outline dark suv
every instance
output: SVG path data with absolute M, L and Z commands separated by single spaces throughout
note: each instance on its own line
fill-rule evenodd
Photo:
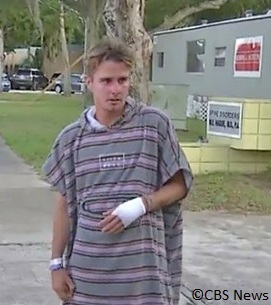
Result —
M 44 89 L 48 84 L 48 79 L 40 70 L 31 68 L 19 68 L 17 72 L 10 77 L 11 85 L 12 89 L 19 89 L 24 88 L 29 90 L 33 90 Z

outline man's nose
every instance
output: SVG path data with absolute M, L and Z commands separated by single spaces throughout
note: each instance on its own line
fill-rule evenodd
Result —
M 114 83 L 113 81 L 110 88 L 112 93 L 117 93 L 121 91 L 121 86 L 118 81 L 114 81 Z

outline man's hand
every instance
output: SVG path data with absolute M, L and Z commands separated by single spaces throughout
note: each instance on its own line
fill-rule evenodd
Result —
M 103 214 L 105 217 L 100 223 L 101 229 L 102 227 L 102 232 L 111 233 L 119 233 L 123 231 L 124 230 L 124 226 L 122 222 L 118 216 L 116 215 L 110 214 L 114 211 L 108 211 Z
M 72 298 L 75 287 L 66 269 L 60 269 L 51 272 L 52 283 L 52 287 L 55 292 L 62 301 L 68 301 Z
M 146 213 L 146 209 L 142 198 L 138 197 L 131 200 L 129 200 L 121 204 L 116 208 L 112 211 L 105 212 L 104 215 L 106 216 L 104 220 L 102 220 L 100 224 L 103 232 L 114 233 L 118 233 L 123 231 L 127 227 L 134 221 Z

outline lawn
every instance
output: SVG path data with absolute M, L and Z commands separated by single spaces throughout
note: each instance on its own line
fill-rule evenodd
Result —
M 49 152 L 55 138 L 59 131 L 66 125 L 76 119 L 83 110 L 83 103 L 82 96 L 74 95 L 68 98 L 52 95 L 47 95 L 38 96 L 35 94 L 11 94 L 10 93 L 0 95 L 0 134 L 9 146 L 39 173 L 41 166 Z M 260 174 L 256 176 L 236 174 L 229 174 L 215 173 L 196 177 L 193 189 L 189 196 L 185 202 L 185 208 L 193 211 L 204 210 L 218 210 L 235 212 L 240 213 L 271 213 L 270 186 L 271 175 L 267 173 Z M 182 142 L 186 142 L 197 141 L 199 136 L 205 136 L 205 127 L 203 122 L 195 120 L 188 120 L 188 131 L 178 131 L 178 136 Z
M 10 93 L 0 95 L 0 134 L 13 149 L 29 163 L 33 165 L 35 169 L 39 171 L 41 166 L 53 143 L 54 138 L 63 127 L 77 118 L 83 110 L 83 97 L 79 95 L 74 95 L 68 98 L 66 97 L 46 94 L 37 96 L 36 94 L 11 94 Z M 193 126 L 190 131 L 178 131 L 178 135 L 182 141 L 195 141 L 202 132 L 202 122 L 194 122 L 189 121 L 188 126 Z
M 262 214 L 271 214 L 271 190 L 270 185 L 271 175 L 271 171 L 255 175 L 249 175 L 237 173 L 232 173 L 228 174 L 222 173 L 214 173 L 206 175 L 200 175 L 196 177 L 194 188 L 188 197 L 185 202 L 185 208 L 191 211 L 212 210 L 237 213 L 242 214 L 249 214 L 253 213 Z
M 79 115 L 82 110 L 82 96 L 74 96 L 67 98 L 60 96 L 43 95 L 39 99 L 35 101 L 37 95 L 31 94 L 11 94 L 9 93 L 0 95 L 0 123 L 0 135 L 5 139 L 6 143 L 10 146 L 29 164 L 33 165 L 36 170 L 40 171 L 41 166 L 49 151 L 58 132 L 66 125 L 74 120 Z
M 188 118 L 187 121 L 187 130 L 183 131 L 184 130 L 177 130 L 177 135 L 179 139 L 180 142 L 198 142 L 196 141 L 200 138 L 199 137 L 205 138 L 206 136 L 206 123 L 203 121 L 196 119 Z

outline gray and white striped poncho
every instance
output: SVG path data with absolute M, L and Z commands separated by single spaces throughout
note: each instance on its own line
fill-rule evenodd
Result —
M 182 215 L 180 203 L 176 203 L 163 210 L 147 214 L 133 223 L 120 234 L 103 233 L 97 225 L 102 218 L 102 213 L 130 199 L 153 192 L 159 188 L 181 168 L 184 172 L 186 184 L 190 190 L 193 179 L 189 164 L 179 145 L 173 128 L 168 117 L 159 110 L 131 100 L 127 100 L 123 117 L 110 128 L 96 129 L 87 119 L 85 110 L 78 120 L 65 128 L 58 136 L 43 168 L 48 180 L 67 199 L 71 224 L 71 237 L 66 254 L 67 267 L 76 287 L 72 301 L 64 304 L 69 305 L 178 305 L 182 267 Z

